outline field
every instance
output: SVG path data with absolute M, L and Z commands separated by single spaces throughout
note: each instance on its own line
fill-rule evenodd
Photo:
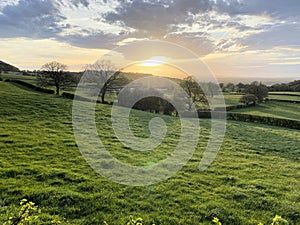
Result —
M 296 96 L 295 94 L 295 96 L 285 95 L 275 95 L 269 94 L 269 98 L 271 99 L 278 100 L 283 100 L 296 101 L 300 101 L 300 95 Z
M 270 101 L 268 102 L 262 103 L 254 107 L 247 108 L 234 110 L 230 112 L 235 112 L 253 115 L 270 117 L 287 119 L 296 120 L 300 120 L 300 116 L 299 114 L 300 108 L 300 104 L 298 103 L 275 102 L 274 102 Z
M 281 92 L 277 91 L 279 92 L 269 92 L 269 94 L 274 95 L 295 95 L 300 96 L 300 92 Z
M 103 224 L 104 220 L 111 224 L 125 224 L 130 215 L 143 217 L 147 224 L 211 224 L 212 217 L 217 217 L 225 224 L 249 225 L 261 222 L 270 224 L 273 217 L 278 214 L 289 220 L 293 224 L 300 224 L 300 163 L 300 135 L 299 131 L 246 123 L 228 121 L 226 137 L 217 159 L 205 172 L 199 172 L 198 165 L 208 140 L 210 120 L 201 120 L 201 137 L 197 148 L 192 158 L 186 166 L 173 177 L 161 183 L 145 187 L 132 187 L 114 183 L 101 176 L 91 169 L 82 156 L 76 145 L 73 134 L 71 116 L 72 101 L 58 96 L 42 94 L 23 89 L 10 83 L 0 82 L 0 224 L 10 215 L 22 198 L 26 198 L 36 203 L 42 211 L 40 224 L 49 224 L 53 218 L 62 221 L 62 224 Z M 164 142 L 152 152 L 142 152 L 134 153 L 118 142 L 111 126 L 110 106 L 98 104 L 97 109 L 97 129 L 104 143 L 114 156 L 130 164 L 143 165 L 156 162 L 167 156 L 176 146 L 181 123 L 174 117 L 162 116 L 168 126 L 168 132 Z M 146 129 L 149 119 L 155 115 L 133 110 L 131 114 L 131 127 L 138 136 L 147 136 L 150 132 Z
M 34 76 L 29 76 L 14 74 L 1 74 L 0 77 L 2 77 L 4 79 L 13 79 L 20 80 L 25 82 L 30 83 L 34 85 L 36 85 L 36 77 Z
M 240 104 L 239 101 L 242 96 L 243 95 L 235 94 L 224 94 L 224 99 L 227 106 L 237 105 Z

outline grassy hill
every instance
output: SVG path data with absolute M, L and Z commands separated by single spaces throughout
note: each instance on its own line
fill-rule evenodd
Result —
M 246 123 L 228 121 L 226 137 L 219 155 L 210 168 L 203 172 L 199 172 L 198 165 L 208 140 L 210 121 L 201 120 L 201 137 L 194 155 L 188 164 L 173 177 L 161 183 L 145 187 L 132 187 L 116 184 L 104 178 L 91 169 L 78 150 L 73 136 L 71 111 L 72 101 L 58 96 L 42 94 L 23 89 L 10 83 L 0 82 L 0 225 L 11 213 L 23 197 L 36 203 L 42 211 L 40 224 L 49 224 L 53 218 L 62 221 L 62 224 L 103 224 L 104 220 L 111 224 L 124 224 L 130 215 L 143 217 L 147 224 L 211 224 L 212 217 L 217 217 L 225 224 L 248 225 L 261 223 L 270 224 L 275 214 L 281 215 L 293 224 L 300 224 L 300 173 L 300 135 L 299 131 Z M 168 133 L 163 143 L 152 152 L 142 152 L 134 153 L 118 142 L 111 125 L 110 106 L 98 104 L 96 110 L 98 134 L 114 156 L 128 163 L 137 165 L 157 162 L 175 149 L 180 129 L 180 122 L 174 117 L 162 116 L 168 126 Z M 150 134 L 147 129 L 149 119 L 156 115 L 133 110 L 131 116 L 131 125 L 134 132 L 142 137 Z

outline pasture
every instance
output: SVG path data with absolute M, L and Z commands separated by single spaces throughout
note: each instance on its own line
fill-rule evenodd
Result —
M 36 78 L 35 76 L 31 76 L 18 74 L 5 74 L 5 73 L 0 75 L 3 79 L 14 79 L 23 81 L 31 84 L 36 85 L 37 81 L 36 83 Z
M 230 112 L 234 112 L 252 115 L 263 116 L 268 117 L 279 118 L 295 120 L 300 120 L 300 114 L 299 116 L 300 108 L 300 104 L 298 103 L 290 103 L 284 102 L 268 101 L 270 102 L 261 103 L 255 107 L 246 108 L 233 110 Z
M 42 211 L 40 224 L 51 224 L 52 219 L 60 220 L 64 224 L 101 224 L 106 221 L 110 224 L 125 224 L 130 215 L 143 218 L 147 224 L 164 224 L 168 225 L 187 224 L 212 224 L 211 220 L 217 216 L 224 224 L 249 225 L 263 223 L 270 224 L 275 214 L 281 215 L 292 224 L 300 224 L 300 135 L 299 131 L 249 123 L 228 121 L 226 136 L 217 158 L 209 168 L 203 172 L 198 171 L 198 165 L 208 140 L 210 120 L 201 120 L 201 135 L 198 146 L 191 160 L 176 175 L 161 183 L 145 187 L 132 187 L 114 183 L 93 171 L 78 150 L 72 130 L 72 101 L 59 96 L 37 93 L 10 83 L 0 82 L 0 225 L 17 206 L 22 197 L 35 202 Z M 168 132 L 163 142 L 152 152 L 132 152 L 118 141 L 111 125 L 111 106 L 98 104 L 96 109 L 97 127 L 100 138 L 115 157 L 133 165 L 143 165 L 156 162 L 168 156 L 177 144 L 180 133 L 180 122 L 178 118 L 151 114 L 144 112 L 132 110 L 130 117 L 131 128 L 140 138 L 149 136 L 148 123 L 153 116 L 159 116 L 167 122 Z M 297 118 L 298 108 L 290 106 L 284 112 L 280 112 L 281 106 L 277 107 L 271 111 L 279 111 L 277 115 Z

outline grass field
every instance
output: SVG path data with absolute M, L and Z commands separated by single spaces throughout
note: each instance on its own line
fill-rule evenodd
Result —
M 272 101 L 268 102 L 262 103 L 254 107 L 234 110 L 231 112 L 235 112 L 253 115 L 264 116 L 269 117 L 280 118 L 296 120 L 300 120 L 300 113 L 299 115 L 300 109 L 300 104 L 296 103 L 277 102 L 273 102 Z
M 104 220 L 111 224 L 124 224 L 130 215 L 143 217 L 147 224 L 211 224 L 212 217 L 217 217 L 226 224 L 255 224 L 259 222 L 270 223 L 275 214 L 281 215 L 293 224 L 300 224 L 300 136 L 299 131 L 239 122 L 228 122 L 226 137 L 219 155 L 210 168 L 203 172 L 198 171 L 199 160 L 207 142 L 210 124 L 208 119 L 201 121 L 201 137 L 197 150 L 188 164 L 173 177 L 161 183 L 145 187 L 132 187 L 116 184 L 102 177 L 90 168 L 80 153 L 75 142 L 72 129 L 71 112 L 72 101 L 53 95 L 47 95 L 23 89 L 10 83 L 0 82 L 0 225 L 23 197 L 36 203 L 42 211 L 40 224 L 50 224 L 50 218 L 55 218 L 66 224 L 103 224 Z M 110 106 L 98 104 L 97 109 L 98 132 L 104 143 L 116 157 L 128 163 L 138 165 L 156 162 L 165 157 L 176 146 L 180 128 L 180 123 L 176 118 L 163 116 L 169 127 L 166 139 L 154 152 L 138 153 L 134 154 L 117 141 L 111 126 Z M 148 136 L 147 128 L 149 119 L 155 115 L 133 110 L 131 117 L 133 131 L 142 136 Z
M 279 95 L 296 95 L 300 96 L 300 92 L 269 92 L 269 94 L 273 95 L 271 94 L 276 95 L 274 94 Z
M 227 106 L 237 105 L 240 104 L 239 101 L 242 96 L 243 95 L 233 94 L 224 94 L 224 99 Z
M 36 77 L 34 76 L 29 76 L 14 74 L 1 74 L 0 76 L 4 79 L 14 79 L 19 80 L 30 83 L 34 85 L 36 85 Z
M 295 96 L 285 95 L 274 95 L 270 94 L 269 97 L 270 99 L 279 100 L 283 100 L 296 101 L 300 101 L 300 95 L 296 96 L 295 94 Z

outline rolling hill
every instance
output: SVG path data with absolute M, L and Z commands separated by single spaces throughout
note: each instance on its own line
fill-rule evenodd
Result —
M 36 203 L 41 211 L 39 224 L 51 224 L 47 221 L 57 220 L 64 224 L 88 224 L 103 224 L 105 220 L 110 224 L 126 224 L 130 215 L 143 218 L 149 224 L 197 224 L 210 225 L 213 218 L 218 217 L 223 224 L 250 225 L 259 223 L 270 224 L 270 220 L 277 214 L 288 220 L 292 224 L 300 224 L 299 181 L 299 132 L 295 130 L 234 121 L 228 121 L 226 136 L 217 158 L 207 170 L 200 172 L 198 168 L 200 160 L 208 142 L 211 124 L 209 120 L 201 120 L 199 143 L 190 161 L 172 177 L 160 183 L 148 186 L 134 187 L 117 184 L 103 177 L 90 167 L 77 147 L 72 127 L 72 101 L 59 96 L 42 94 L 12 83 L 0 82 L 0 225 L 13 213 L 21 199 L 25 198 Z M 180 121 L 174 117 L 160 116 L 165 122 L 168 130 L 161 144 L 151 151 L 132 151 L 118 141 L 111 122 L 111 106 L 97 104 L 95 117 L 99 138 L 114 157 L 129 165 L 140 166 L 156 163 L 168 157 L 177 145 L 181 128 Z M 130 117 L 130 126 L 134 134 L 140 137 L 148 137 L 150 133 L 148 126 L 151 119 L 158 115 L 132 110 Z M 104 164 L 109 168 L 109 160 Z

